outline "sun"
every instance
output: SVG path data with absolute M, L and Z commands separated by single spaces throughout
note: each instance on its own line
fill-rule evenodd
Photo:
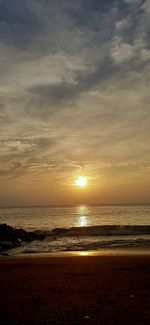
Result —
M 87 183 L 86 177 L 81 176 L 79 177 L 75 180 L 75 182 L 76 186 L 80 187 L 84 187 L 88 184 Z

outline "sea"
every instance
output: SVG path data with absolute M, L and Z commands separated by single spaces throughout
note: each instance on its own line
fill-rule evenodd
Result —
M 150 249 L 150 205 L 146 204 L 147 205 L 115 205 L 93 206 L 84 205 L 72 206 L 45 206 L 23 207 L 0 207 L 0 223 L 5 223 L 13 227 L 30 231 L 34 231 L 45 235 L 45 239 L 22 244 L 21 246 L 10 250 L 8 255 L 17 256 L 24 254 L 70 252 L 85 252 L 106 250 L 108 249 L 139 248 Z

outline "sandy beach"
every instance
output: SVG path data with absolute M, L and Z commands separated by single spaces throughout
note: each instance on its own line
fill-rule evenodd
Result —
M 0 324 L 41 324 L 91 324 L 95 325 L 100 324 L 125 324 L 148 325 L 150 321 L 150 280 L 150 255 L 139 255 L 123 256 L 61 256 L 45 257 L 7 258 L 0 259 Z

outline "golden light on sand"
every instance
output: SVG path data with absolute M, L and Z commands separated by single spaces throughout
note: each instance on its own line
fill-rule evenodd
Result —
M 76 186 L 81 187 L 85 187 L 87 185 L 87 181 L 86 177 L 81 176 L 79 177 L 75 180 L 75 182 Z

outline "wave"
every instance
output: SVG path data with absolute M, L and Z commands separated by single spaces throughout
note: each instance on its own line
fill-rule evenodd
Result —
M 66 237 L 75 236 L 116 236 L 135 235 L 150 235 L 150 225 L 103 225 L 99 226 L 95 226 L 81 227 L 61 228 L 57 228 L 53 229 L 50 233 L 47 233 L 47 235 L 50 234 L 54 236 L 68 236 Z M 46 231 L 45 234 L 46 236 Z
M 141 238 L 139 238 L 135 240 L 118 240 L 106 241 L 88 242 L 76 243 L 76 245 L 72 244 L 69 245 L 69 244 L 63 247 L 58 247 L 57 246 L 57 250 L 66 251 L 70 251 L 95 250 L 103 249 L 108 248 L 149 248 L 150 246 L 150 240 L 145 240 Z M 54 248 L 55 250 L 56 248 L 56 247 Z
M 94 242 L 86 241 L 80 242 L 80 241 L 75 243 L 67 242 L 61 246 L 60 243 L 55 243 L 55 245 L 51 245 L 39 246 L 28 247 L 24 248 L 22 252 L 23 254 L 36 253 L 42 253 L 63 252 L 70 252 L 74 251 L 78 252 L 83 251 L 97 251 L 103 249 L 111 249 L 120 248 L 118 249 L 125 248 L 150 248 L 150 240 L 146 239 L 139 238 L 135 240 L 134 239 L 128 240 L 114 240 L 108 241 L 110 240 L 102 241 L 98 241 Z
M 37 230 L 33 232 L 28 232 L 21 229 L 16 229 L 11 227 L 7 225 L 1 225 L 0 240 L 0 255 L 5 254 L 11 254 L 10 249 L 12 252 L 12 254 L 31 253 L 45 253 L 52 252 L 75 251 L 80 251 L 84 250 L 88 251 L 93 250 L 97 250 L 111 248 L 132 248 L 136 247 L 143 248 L 150 248 L 150 225 L 126 225 L 122 226 L 116 225 L 109 225 L 82 227 L 60 228 L 56 228 L 52 230 Z

